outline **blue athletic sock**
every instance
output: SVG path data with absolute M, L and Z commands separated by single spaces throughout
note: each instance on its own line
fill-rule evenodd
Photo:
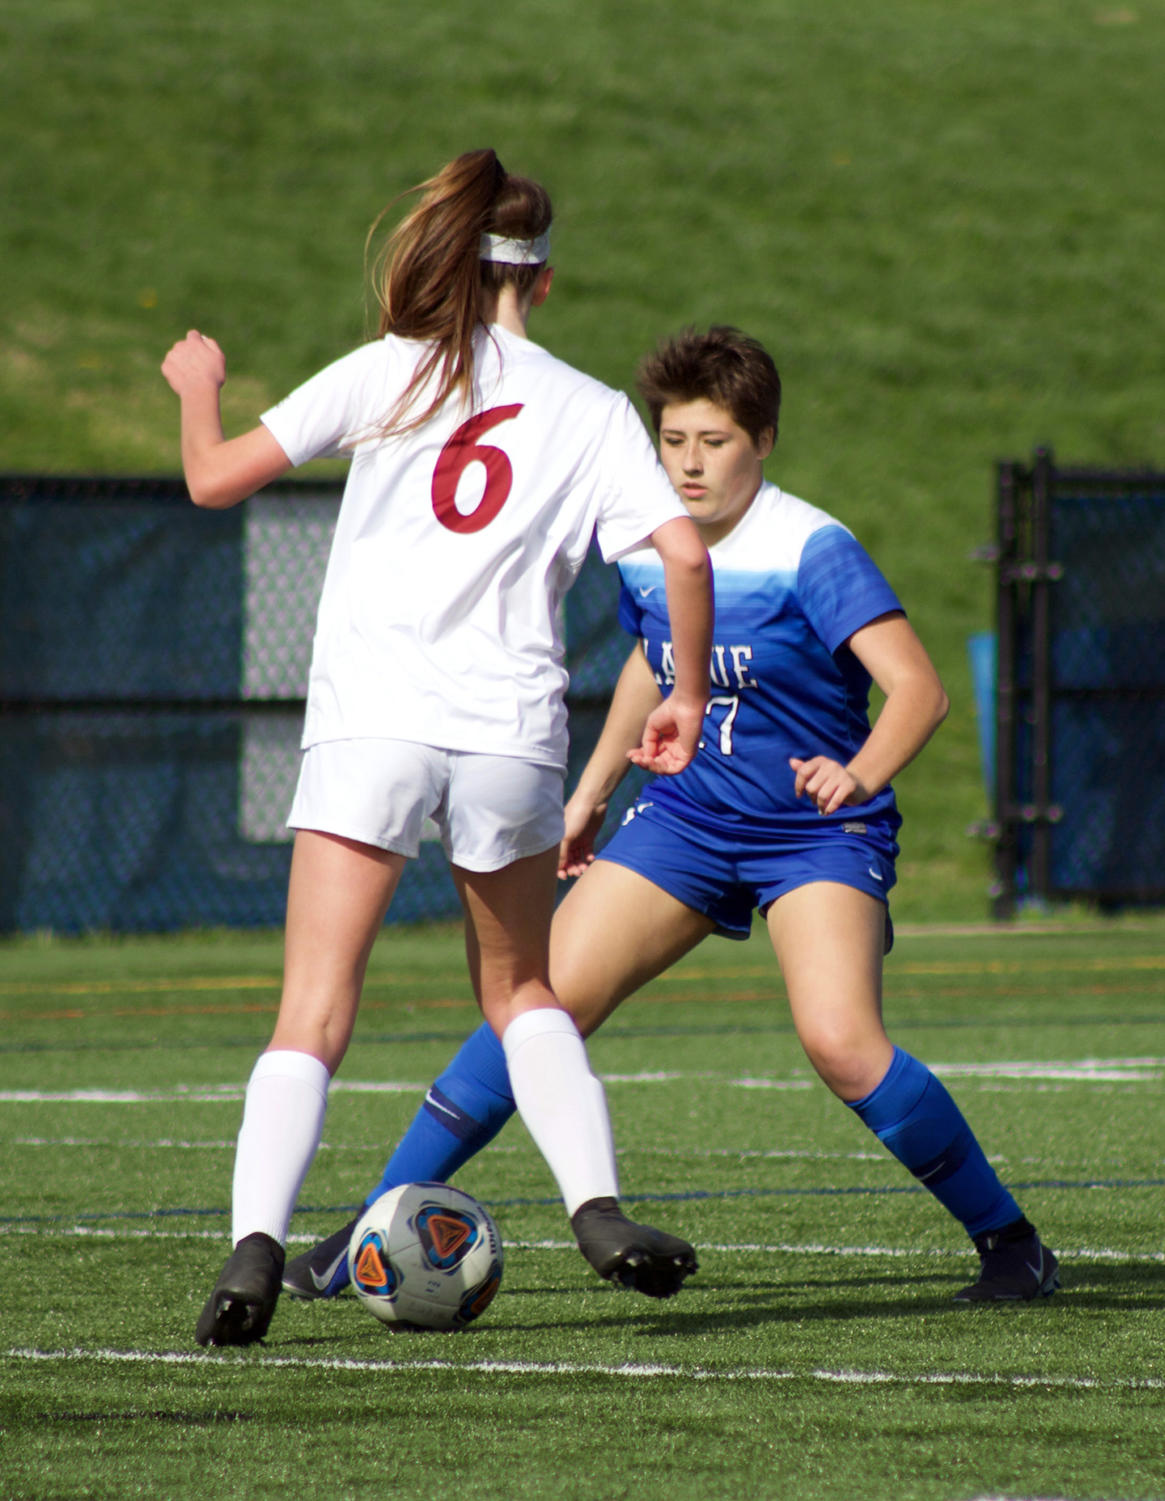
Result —
M 971 1238 L 1022 1219 L 1022 1211 L 988 1162 L 971 1129 L 945 1087 L 928 1068 L 897 1047 L 890 1068 L 878 1086 L 864 1098 L 849 1104 L 892 1154 L 963 1224 Z
M 491 1141 L 516 1111 L 501 1043 L 486 1023 L 465 1042 L 446 1070 L 430 1088 L 421 1107 L 385 1167 L 381 1180 L 365 1201 L 367 1206 L 392 1187 L 411 1182 L 446 1181 L 467 1161 Z

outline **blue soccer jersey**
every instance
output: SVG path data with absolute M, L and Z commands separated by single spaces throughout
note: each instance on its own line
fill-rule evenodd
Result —
M 823 819 L 810 798 L 796 799 L 789 758 L 822 755 L 847 764 L 868 737 L 869 674 L 845 644 L 855 630 L 903 606 L 853 534 L 827 514 L 766 482 L 733 532 L 710 548 L 714 575 L 715 617 L 711 692 L 699 754 L 680 775 L 652 782 L 649 797 L 693 823 L 753 845 L 814 828 L 869 818 L 891 832 L 901 823 L 889 786 L 860 806 L 850 805 Z M 642 551 L 621 559 L 620 623 L 642 642 L 651 668 L 665 695 L 674 683 L 674 663 L 662 567 L 655 553 Z

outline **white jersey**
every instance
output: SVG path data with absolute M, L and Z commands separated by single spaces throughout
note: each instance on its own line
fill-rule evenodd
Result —
M 389 335 L 350 354 L 321 371 L 261 418 L 293 465 L 349 451 L 352 460 L 321 597 L 309 684 L 303 744 L 364 737 L 405 739 L 450 749 L 512 755 L 565 768 L 567 748 L 564 652 L 559 623 L 561 603 L 583 562 L 593 535 L 608 562 L 641 546 L 658 526 L 686 513 L 660 466 L 647 434 L 628 399 L 495 324 L 475 339 L 475 392 L 469 408 L 453 398 L 419 428 L 388 440 L 374 435 L 430 346 Z

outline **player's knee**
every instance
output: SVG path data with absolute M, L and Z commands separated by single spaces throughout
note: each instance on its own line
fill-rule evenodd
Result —
M 298 1013 L 291 1017 L 281 1017 L 277 1023 L 268 1050 L 286 1050 L 308 1054 L 317 1058 L 334 1074 L 342 1061 L 352 1034 L 354 1017 L 345 1009 L 335 1010 L 322 1010 L 314 1014 Z
M 892 1055 L 892 1045 L 883 1037 L 869 1038 L 861 1032 L 833 1028 L 816 1030 L 810 1037 L 802 1036 L 801 1041 L 810 1062 L 827 1087 L 841 1099 L 850 1102 L 860 1099 L 875 1089 L 888 1069 Z

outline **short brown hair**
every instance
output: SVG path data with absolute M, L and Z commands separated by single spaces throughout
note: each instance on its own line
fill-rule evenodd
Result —
M 665 340 L 641 362 L 637 374 L 637 387 L 647 406 L 655 432 L 659 431 L 664 406 L 706 399 L 723 408 L 756 444 L 770 428 L 776 441 L 782 385 L 774 361 L 761 344 L 730 325 L 714 325 L 705 334 L 691 327 Z

